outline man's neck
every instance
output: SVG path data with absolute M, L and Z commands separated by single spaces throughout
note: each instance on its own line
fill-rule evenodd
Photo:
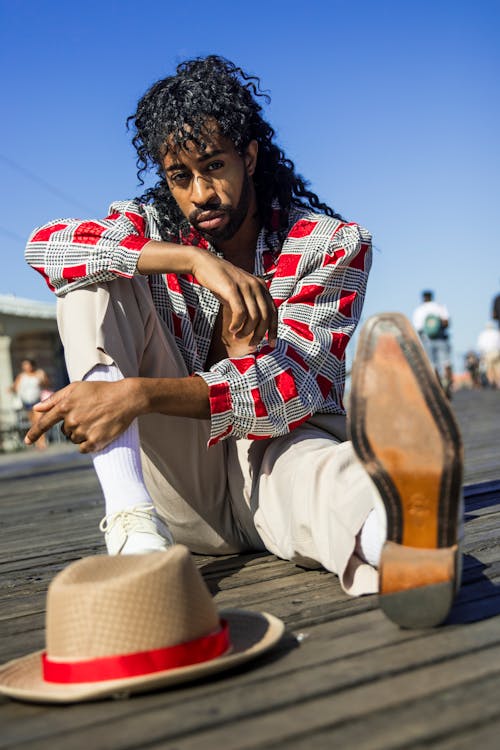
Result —
M 260 219 L 257 210 L 249 213 L 237 233 L 231 239 L 216 243 L 216 248 L 223 253 L 225 259 L 243 269 L 253 273 L 257 241 L 261 227 Z

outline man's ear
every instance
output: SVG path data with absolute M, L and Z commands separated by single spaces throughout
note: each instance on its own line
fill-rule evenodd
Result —
M 258 151 L 258 142 L 252 139 L 246 147 L 244 157 L 247 174 L 251 177 L 254 173 L 256 168 Z

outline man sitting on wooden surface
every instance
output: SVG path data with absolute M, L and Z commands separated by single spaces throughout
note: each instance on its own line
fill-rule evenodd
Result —
M 92 454 L 107 506 L 102 525 L 109 554 L 130 554 L 168 548 L 174 539 L 198 553 L 223 554 L 263 549 L 307 567 L 323 567 L 337 574 L 345 591 L 355 596 L 380 590 L 382 606 L 390 618 L 405 625 L 435 624 L 446 616 L 454 596 L 461 461 L 460 439 L 452 416 L 406 320 L 396 314 L 371 318 L 360 341 L 352 393 L 351 431 L 356 451 L 346 437 L 344 404 L 345 350 L 360 318 L 371 261 L 371 235 L 360 226 L 344 220 L 312 192 L 274 141 L 274 131 L 262 116 L 260 81 L 221 57 L 211 56 L 182 63 L 174 75 L 159 81 L 143 96 L 132 119 L 140 175 L 153 166 L 160 180 L 139 199 L 115 203 L 104 220 L 56 220 L 33 232 L 27 247 L 27 261 L 44 276 L 59 297 L 58 318 L 71 384 L 36 407 L 40 417 L 25 439 L 32 443 L 59 420 L 69 439 Z M 383 546 L 381 583 L 378 573 Z

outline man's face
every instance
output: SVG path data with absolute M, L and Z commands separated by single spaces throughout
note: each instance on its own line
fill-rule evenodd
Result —
M 236 234 L 254 206 L 254 189 L 251 177 L 254 173 L 257 154 L 257 141 L 251 141 L 243 155 L 237 152 L 231 140 L 216 133 L 212 133 L 203 151 L 192 140 L 183 147 L 168 151 L 163 161 L 168 186 L 182 213 L 197 230 L 209 240 L 215 243 L 229 240 Z

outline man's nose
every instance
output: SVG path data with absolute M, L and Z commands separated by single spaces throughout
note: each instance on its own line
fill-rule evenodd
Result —
M 192 181 L 192 202 L 196 205 L 203 206 L 212 198 L 216 195 L 211 179 L 202 175 L 195 175 Z

